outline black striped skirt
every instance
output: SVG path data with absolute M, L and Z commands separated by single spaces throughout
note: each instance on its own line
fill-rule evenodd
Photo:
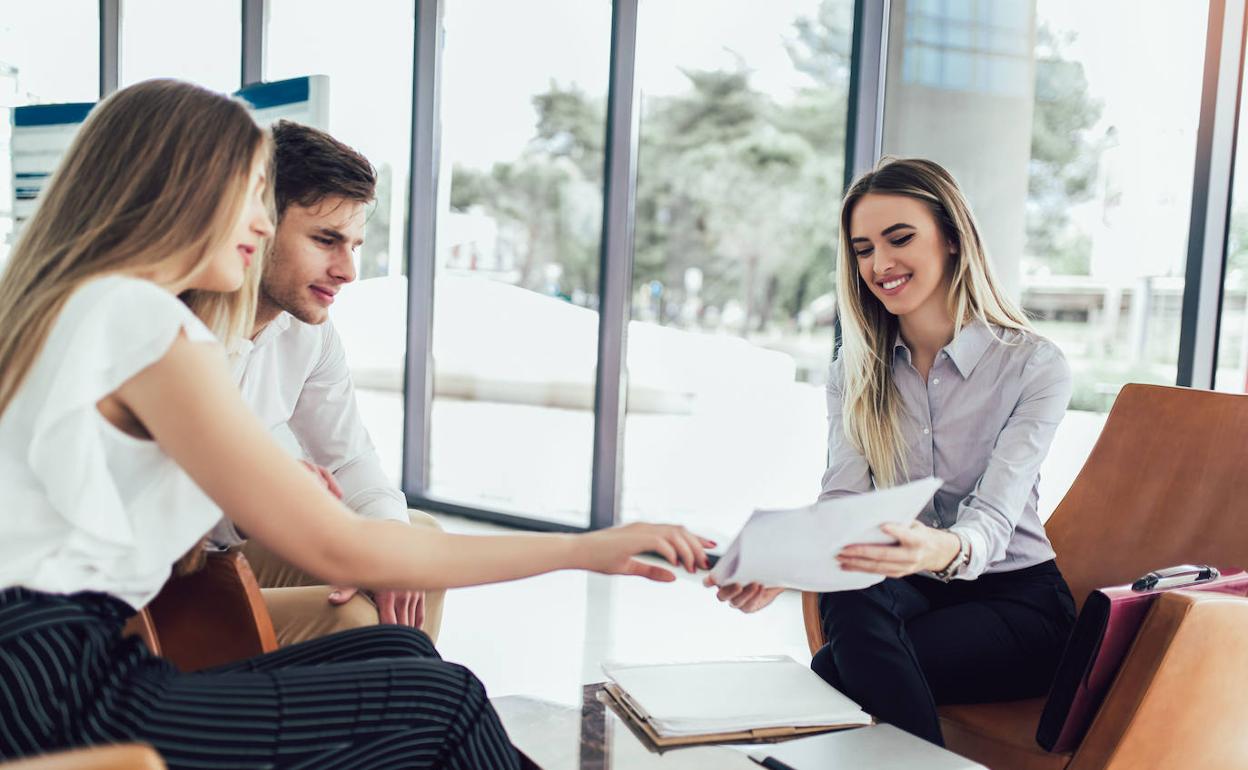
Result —
M 478 680 L 465 668 L 442 661 L 426 635 L 409 627 L 379 626 L 340 633 L 209 671 L 185 674 L 151 653 L 138 639 L 121 637 L 121 628 L 133 609 L 103 594 L 50 595 L 21 588 L 0 589 L 0 760 L 67 748 L 135 741 L 153 744 L 171 768 L 519 768 L 519 761 Z

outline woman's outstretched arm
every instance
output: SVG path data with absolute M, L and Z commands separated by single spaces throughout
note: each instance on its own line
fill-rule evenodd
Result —
M 633 574 L 656 580 L 674 580 L 670 571 L 634 560 L 639 553 L 655 552 L 691 571 L 707 565 L 702 540 L 678 526 L 638 524 L 581 535 L 539 535 L 465 536 L 359 518 L 328 493 L 321 484 L 282 449 L 244 403 L 229 374 L 220 346 L 193 343 L 181 336 L 159 361 L 126 382 L 116 393 L 161 446 L 240 527 L 284 559 L 330 583 L 376 588 L 436 589 L 504 581 L 561 569 L 583 569 L 612 574 Z

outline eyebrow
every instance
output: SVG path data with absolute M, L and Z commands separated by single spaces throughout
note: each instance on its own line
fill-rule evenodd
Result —
M 881 233 L 882 236 L 886 236 L 898 230 L 906 228 L 917 229 L 912 225 L 905 223 L 897 223 L 885 229 Z M 855 237 L 851 239 L 851 243 L 855 242 L 864 241 L 869 242 L 869 239 L 865 237 Z
M 322 226 L 317 228 L 317 233 L 325 237 L 331 238 L 336 241 L 346 242 L 347 240 L 346 236 L 338 230 Z M 357 247 L 363 243 L 363 239 L 358 239 L 353 245 Z

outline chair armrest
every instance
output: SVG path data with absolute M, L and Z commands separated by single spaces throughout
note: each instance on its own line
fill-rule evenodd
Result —
M 1248 767 L 1248 741 L 1244 741 L 1244 715 L 1248 713 L 1248 655 L 1248 598 L 1212 592 L 1174 591 L 1161 595 L 1153 605 L 1093 723 L 1069 766 L 1070 770 L 1184 767 Z
M 195 671 L 259 655 L 277 649 L 274 628 L 255 576 L 241 552 L 210 553 L 203 568 L 191 574 L 170 579 L 160 593 L 148 606 L 161 654 L 183 671 Z
M 123 627 L 123 636 L 136 636 L 140 638 L 154 655 L 161 656 L 162 652 L 158 635 L 149 610 L 146 606 L 129 619 Z
M 0 764 L 0 770 L 165 770 L 166 766 L 157 752 L 150 746 L 134 744 L 102 746 L 56 753 Z
M 802 595 L 803 617 L 810 654 L 814 655 L 826 642 L 819 610 L 819 593 L 806 591 Z

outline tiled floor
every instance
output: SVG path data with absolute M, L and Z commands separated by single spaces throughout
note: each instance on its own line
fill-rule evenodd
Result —
M 446 659 L 467 665 L 483 680 L 491 696 L 525 694 L 571 705 L 580 703 L 581 684 L 602 680 L 601 662 L 610 659 L 643 662 L 710 659 L 757 655 L 786 654 L 803 663 L 809 662 L 798 594 L 786 593 L 764 611 L 749 616 L 716 601 L 714 592 L 701 586 L 701 578 L 680 572 L 675 583 L 660 584 L 633 577 L 610 577 L 574 572 L 560 572 L 505 584 L 449 591 L 438 647 Z M 447 531 L 484 534 L 507 531 L 459 518 L 439 517 Z

